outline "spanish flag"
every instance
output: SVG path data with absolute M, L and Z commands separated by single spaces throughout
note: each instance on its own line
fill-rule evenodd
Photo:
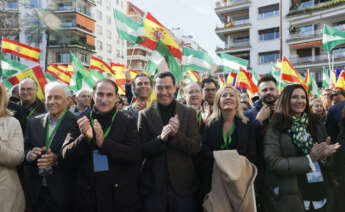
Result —
M 38 65 L 23 72 L 19 73 L 12 77 L 7 80 L 13 85 L 15 85 L 17 84 L 22 80 L 26 78 L 30 78 L 36 81 L 36 82 L 38 86 L 37 96 L 39 99 L 43 99 L 45 98 L 44 93 L 44 88 L 47 83 L 46 79 L 44 75 L 40 66 Z
M 233 86 L 237 85 L 236 84 L 237 73 L 233 72 L 231 72 L 228 76 L 227 80 L 227 84 L 229 84 Z
M 176 41 L 175 41 L 173 37 L 165 27 L 149 13 L 147 13 L 145 20 L 144 18 L 145 39 L 141 44 L 140 42 L 140 44 L 149 48 L 154 51 L 157 45 L 159 40 L 160 40 L 168 47 L 170 51 L 173 56 L 179 58 L 180 60 L 182 56 L 182 52 Z
M 190 80 L 195 82 L 199 82 L 200 79 L 198 75 L 195 71 L 189 71 L 185 72 L 185 78 L 191 79 Z
M 52 64 L 50 65 L 49 65 L 46 71 L 48 73 L 54 76 L 55 78 L 68 85 L 70 84 L 71 76 L 72 75 L 70 75 L 65 71 L 61 69 L 57 66 L 53 64 Z
M 281 76 L 282 80 L 283 80 L 289 83 L 290 82 L 301 83 L 303 86 L 304 82 L 303 80 L 291 64 L 287 59 L 288 58 L 284 57 L 282 63 L 282 67 Z
M 121 84 L 121 85 L 126 83 L 125 70 L 128 70 L 128 67 L 124 66 L 125 65 L 119 64 L 111 63 L 111 67 L 114 72 L 114 75 L 113 75 L 117 83 Z M 132 82 L 134 78 L 140 72 L 137 72 L 133 70 L 129 70 L 130 72 L 130 82 Z
M 252 80 L 252 74 L 248 72 L 244 69 L 241 67 L 239 72 L 238 75 L 236 82 L 236 88 L 245 89 L 251 93 L 252 94 L 254 94 L 258 92 L 258 88 L 257 87 Z
M 101 72 L 104 72 L 109 74 L 114 75 L 114 71 L 103 61 L 93 56 L 92 55 L 90 62 L 90 68 L 95 69 Z
M 72 77 L 74 73 L 74 71 L 72 63 L 68 63 L 67 70 L 68 74 L 69 73 Z
M 14 54 L 18 56 L 26 59 L 31 60 L 38 63 L 40 55 L 40 52 L 41 50 L 24 44 L 14 41 L 4 38 L 2 38 L 2 52 L 5 53 L 9 53 Z

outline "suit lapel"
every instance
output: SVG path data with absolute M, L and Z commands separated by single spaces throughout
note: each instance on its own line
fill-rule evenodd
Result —
M 159 112 L 158 105 L 158 103 L 156 102 L 154 102 L 151 107 L 152 107 L 151 114 L 151 118 L 153 126 L 153 128 L 156 134 L 160 134 L 162 129 L 163 129 L 163 122 Z
M 61 137 L 65 135 L 65 133 L 63 133 L 66 129 L 66 123 L 70 122 L 69 121 L 68 118 L 69 120 L 69 113 L 68 111 L 61 123 L 60 126 L 56 132 L 55 136 L 54 136 L 50 146 L 51 149 L 55 148 L 55 147 L 61 143 L 61 140 L 65 141 L 63 140 L 66 138 Z
M 40 127 L 38 129 L 38 135 L 43 135 L 42 139 L 40 140 L 40 144 L 43 146 L 45 146 L 46 136 L 47 136 L 46 134 L 47 130 L 46 132 L 46 126 L 48 119 L 49 113 L 47 113 L 43 116 L 42 117 L 40 121 Z

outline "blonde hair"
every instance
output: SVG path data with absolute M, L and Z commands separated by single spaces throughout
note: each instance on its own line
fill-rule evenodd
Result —
M 9 98 L 8 100 L 8 95 L 5 87 L 3 83 L 1 81 L 0 83 L 0 117 L 5 117 L 10 116 L 13 114 L 7 109 Z
M 214 99 L 213 107 L 213 111 L 208 120 L 207 119 L 207 123 L 208 125 L 214 121 L 221 118 L 222 115 L 220 105 L 220 99 L 226 89 L 230 89 L 235 92 L 236 102 L 236 112 L 235 116 L 239 118 L 242 122 L 246 124 L 248 122 L 248 118 L 246 118 L 241 107 L 240 106 L 240 95 L 238 90 L 231 85 L 230 84 L 226 84 L 223 86 L 218 90 Z
M 311 98 L 310 105 L 309 105 L 311 112 L 312 110 L 312 106 L 313 108 L 314 104 L 318 102 L 321 103 L 323 109 L 322 113 L 321 117 L 322 116 L 323 119 L 326 115 L 326 111 L 323 105 L 323 103 L 321 99 L 322 98 L 313 98 L 312 100 Z

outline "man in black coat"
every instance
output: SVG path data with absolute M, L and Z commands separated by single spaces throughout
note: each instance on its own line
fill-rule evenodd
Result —
M 332 143 L 337 143 L 336 139 L 339 133 L 340 129 L 340 122 L 343 117 L 343 109 L 345 105 L 345 91 L 341 89 L 339 89 L 333 93 L 332 96 L 333 99 L 337 99 L 337 103 L 330 107 L 328 110 L 326 122 L 326 127 L 328 135 L 332 138 L 331 139 Z
M 187 107 L 174 100 L 174 95 L 176 91 L 175 78 L 170 72 L 164 72 L 156 75 L 154 88 L 157 95 L 157 102 L 155 102 L 149 107 L 140 112 L 138 122 L 139 134 L 142 140 L 143 150 L 143 154 L 145 158 L 140 179 L 140 186 L 144 202 L 144 212 L 194 212 L 198 208 L 197 204 L 196 193 L 198 190 L 198 179 L 193 159 L 199 152 L 201 139 L 197 125 L 196 112 L 194 109 Z
M 46 85 L 46 104 L 48 113 L 37 116 L 29 120 L 25 136 L 25 154 L 26 156 L 24 168 L 25 174 L 29 180 L 29 191 L 27 194 L 30 200 L 34 212 L 65 212 L 70 210 L 71 206 L 71 202 L 72 186 L 74 182 L 72 175 L 73 171 L 68 169 L 61 156 L 60 151 L 69 129 L 71 128 L 76 121 L 76 117 L 70 112 L 67 109 L 68 98 L 70 94 L 68 88 L 62 84 L 54 82 Z
M 258 89 L 259 99 L 254 104 L 253 108 L 246 112 L 245 114 L 249 119 L 250 123 L 254 129 L 256 141 L 257 155 L 257 161 L 258 175 L 255 182 L 255 189 L 257 196 L 258 211 L 260 212 L 263 211 L 262 206 L 263 191 L 264 179 L 265 168 L 264 151 L 264 136 L 265 130 L 268 125 L 274 111 L 273 112 L 274 105 L 278 97 L 277 81 L 268 73 L 260 78 L 258 85 Z
M 133 117 L 124 112 L 117 110 L 115 105 L 118 98 L 118 88 L 115 82 L 110 79 L 104 79 L 96 82 L 93 93 L 94 107 L 90 113 L 84 114 L 77 122 L 68 135 L 65 141 L 62 152 L 65 162 L 74 168 L 77 178 L 76 189 L 73 206 L 75 212 L 136 212 L 140 210 L 142 206 L 138 191 L 136 179 L 139 165 L 141 161 L 141 148 L 135 121 Z

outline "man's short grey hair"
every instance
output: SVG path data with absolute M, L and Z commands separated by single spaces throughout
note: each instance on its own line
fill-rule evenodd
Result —
M 77 97 L 83 92 L 88 92 L 89 96 L 91 93 L 89 90 L 85 89 L 80 89 L 82 90 L 78 90 L 75 94 L 76 98 Z
M 56 87 L 62 88 L 64 90 L 64 94 L 65 98 L 70 97 L 71 95 L 71 93 L 67 86 L 65 84 L 57 82 L 52 82 L 48 83 L 45 87 L 45 93 L 46 95 L 49 91 L 50 90 Z
M 14 85 L 11 89 L 11 96 L 16 96 L 19 91 L 19 85 L 18 84 Z
M 38 88 L 38 86 L 36 81 L 31 78 L 25 78 L 24 80 L 20 81 L 19 86 L 20 89 L 21 85 L 25 83 L 26 82 L 30 82 L 34 84 L 36 91 Z

